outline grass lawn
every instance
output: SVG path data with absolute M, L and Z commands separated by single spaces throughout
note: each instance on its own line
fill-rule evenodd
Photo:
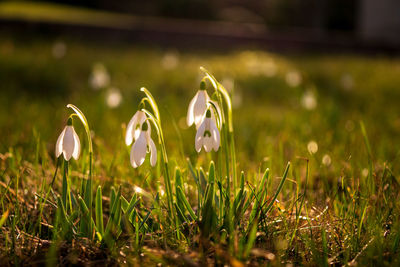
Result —
M 284 265 L 288 263 L 303 265 L 355 264 L 364 265 L 399 265 L 400 253 L 399 180 L 400 164 L 400 60 L 396 58 L 343 55 L 283 55 L 257 51 L 233 51 L 222 53 L 198 51 L 180 51 L 126 44 L 98 44 L 73 40 L 17 39 L 3 35 L 0 39 L 0 191 L 1 259 L 9 264 L 89 264 L 139 264 L 192 265 L 219 264 Z M 197 91 L 204 75 L 199 69 L 200 65 L 208 69 L 232 96 L 234 143 L 221 132 L 221 146 L 218 152 L 195 152 L 196 128 L 186 126 L 186 115 L 190 101 Z M 156 166 L 151 168 L 148 158 L 138 169 L 130 165 L 130 147 L 125 145 L 126 127 L 144 95 L 140 87 L 149 89 L 159 106 L 171 187 L 168 194 L 167 178 L 157 134 L 153 126 L 152 137 L 159 152 Z M 61 160 L 56 172 L 55 144 L 72 111 L 65 106 L 71 102 L 82 110 L 88 121 L 93 142 L 93 165 L 92 180 L 88 180 L 90 167 L 88 145 L 85 129 L 75 116 L 73 124 L 82 144 L 81 158 L 69 161 L 68 175 L 63 175 L 65 164 Z M 232 160 L 229 144 L 234 146 L 237 172 L 235 184 Z M 207 81 L 207 92 L 212 97 L 214 90 L 211 83 Z M 93 206 L 85 207 L 87 196 L 92 196 Z M 67 180 L 71 196 L 64 192 Z M 89 195 L 87 181 L 93 181 Z M 284 173 L 289 161 L 291 167 Z

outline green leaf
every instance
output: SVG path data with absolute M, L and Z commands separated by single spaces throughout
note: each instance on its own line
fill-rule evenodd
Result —
M 96 196 L 96 205 L 95 209 L 96 215 L 96 225 L 98 229 L 98 230 L 103 237 L 104 233 L 103 217 L 102 202 L 102 193 L 101 186 L 98 186 Z
M 193 220 L 197 220 L 197 217 L 194 212 L 192 208 L 186 198 L 181 187 L 178 187 L 177 190 L 177 197 L 185 206 Z
M 258 223 L 257 220 L 255 220 L 252 225 L 251 230 L 249 234 L 248 240 L 245 248 L 243 256 L 245 260 L 247 258 L 250 252 L 254 245 L 255 239 L 256 241 L 257 227 Z
M 271 208 L 272 208 L 273 204 L 277 198 L 277 197 L 281 190 L 286 180 L 291 163 L 289 161 L 287 165 L 287 166 L 284 172 L 283 176 L 279 185 L 272 200 L 270 202 L 266 209 L 265 214 L 267 214 Z
M 93 238 L 94 232 L 93 233 L 91 229 L 96 229 L 95 224 L 92 217 L 90 216 L 90 212 L 85 202 L 82 198 L 82 197 L 78 195 L 78 201 L 81 212 L 81 217 L 86 223 L 86 224 L 90 226 L 87 231 L 83 233 L 86 237 L 91 238 Z

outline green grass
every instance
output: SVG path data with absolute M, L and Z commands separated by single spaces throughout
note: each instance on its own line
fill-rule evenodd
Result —
M 20 41 L 4 35 L 0 41 L 0 157 L 0 195 L 1 255 L 9 264 L 38 263 L 82 264 L 92 262 L 127 264 L 254 264 L 282 265 L 288 263 L 304 265 L 352 264 L 367 265 L 398 265 L 400 253 L 399 187 L 400 107 L 400 60 L 396 58 L 343 55 L 281 55 L 258 51 L 234 51 L 222 53 L 187 51 L 168 51 L 157 48 L 115 44 L 102 45 L 65 39 L 67 49 L 64 57 L 56 59 L 52 54 L 54 40 L 38 40 Z M 198 66 L 204 66 L 228 89 L 234 84 L 232 95 L 237 169 L 236 192 L 226 199 L 225 145 L 216 153 L 196 152 L 194 146 L 195 129 L 186 127 L 187 106 L 198 89 L 202 76 Z M 129 164 L 130 148 L 125 145 L 124 134 L 127 124 L 145 95 L 138 89 L 143 86 L 150 90 L 160 110 L 173 198 L 173 208 L 169 209 L 164 181 L 165 173 L 161 158 L 153 169 L 147 161 L 135 170 Z M 76 119 L 74 125 L 82 144 L 82 155 L 78 161 L 69 161 L 69 177 L 72 203 L 63 208 L 62 194 L 63 166 L 59 165 L 52 191 L 50 186 L 56 170 L 54 147 L 71 111 L 65 107 L 69 102 L 78 106 L 86 116 L 93 136 L 93 164 L 92 207 L 88 206 L 87 181 L 90 166 L 85 130 Z M 97 91 L 90 88 L 88 81 L 93 65 L 98 62 L 104 64 L 110 75 L 110 86 L 119 88 L 123 99 L 120 106 L 111 109 L 106 103 L 108 87 Z M 307 110 L 302 103 L 306 92 L 316 101 L 316 108 Z M 177 67 L 167 70 L 164 66 L 171 60 L 177 60 Z M 313 140 L 319 149 L 311 155 L 308 148 Z M 294 86 L 287 82 L 299 75 L 302 81 Z M 208 93 L 212 94 L 213 88 L 208 83 Z M 99 233 L 92 236 L 91 227 Z M 153 140 L 158 139 L 153 128 Z

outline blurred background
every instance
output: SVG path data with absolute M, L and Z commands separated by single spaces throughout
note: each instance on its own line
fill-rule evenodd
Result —
M 400 63 L 398 56 L 400 45 L 400 1 L 396 0 L 217 0 L 150 0 L 144 1 L 60 0 L 51 2 L 37 1 L 0 1 L 0 154 L 12 149 L 19 150 L 29 160 L 38 149 L 35 140 L 43 140 L 45 144 L 41 149 L 52 157 L 56 139 L 65 124 L 68 113 L 65 107 L 67 103 L 74 103 L 83 110 L 92 126 L 96 144 L 98 166 L 103 166 L 107 176 L 119 176 L 128 171 L 129 149 L 123 143 L 124 128 L 136 110 L 141 97 L 139 88 L 145 86 L 152 92 L 161 107 L 167 143 L 176 162 L 185 161 L 187 156 L 201 164 L 208 155 L 202 154 L 198 157 L 194 149 L 195 130 L 187 128 L 185 121 L 187 106 L 198 89 L 201 76 L 199 66 L 209 68 L 231 93 L 233 98 L 239 169 L 249 167 L 256 169 L 262 165 L 274 165 L 279 172 L 288 161 L 300 157 L 311 157 L 318 171 L 333 183 L 338 170 L 365 175 L 367 163 L 362 136 L 359 130 L 359 120 L 365 122 L 376 158 L 399 164 L 400 104 Z M 113 162 L 125 162 L 118 167 Z
M 56 1 L 33 1 L 29 2 L 15 1 L 0 1 L 0 9 L 1 31 L 27 30 L 36 34 L 55 34 L 66 33 L 75 35 L 110 40 L 132 40 L 166 45 L 217 48 L 229 48 L 241 46 L 253 46 L 272 49 L 356 49 L 371 50 L 381 49 L 397 51 L 400 43 L 400 2 L 395 0 L 376 1 L 372 0 L 259 0 L 240 1 L 236 0 L 151 0 L 147 1 L 71 0 L 58 0 Z

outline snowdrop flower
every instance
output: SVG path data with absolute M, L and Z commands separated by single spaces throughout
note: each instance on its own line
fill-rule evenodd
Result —
M 206 112 L 207 108 L 207 104 L 210 99 L 205 88 L 205 82 L 202 81 L 200 84 L 200 89 L 193 98 L 190 103 L 188 108 L 187 119 L 187 125 L 190 126 L 194 123 L 197 129 L 199 125 L 200 125 L 203 119 L 204 113 Z
M 110 76 L 107 70 L 103 64 L 99 63 L 98 63 L 93 66 L 93 68 L 92 72 L 89 78 L 89 83 L 91 87 L 95 90 L 99 90 L 100 89 L 108 86 L 110 82 Z
M 130 158 L 131 165 L 135 168 L 136 168 L 143 164 L 144 161 L 146 156 L 146 153 L 150 152 L 150 164 L 154 167 L 156 163 L 157 159 L 157 150 L 155 145 L 152 139 L 151 138 L 149 125 L 147 123 L 143 123 L 141 127 L 141 130 L 139 135 L 132 147 L 131 151 Z M 149 146 L 149 152 L 147 149 Z
M 200 89 L 196 94 L 191 101 L 189 105 L 187 116 L 187 125 L 190 127 L 193 123 L 196 125 L 196 129 L 199 129 L 198 128 L 202 122 L 203 122 L 206 111 L 210 106 L 210 102 L 212 102 L 215 107 L 216 107 L 218 115 L 222 113 L 221 112 L 218 103 L 210 99 L 205 89 L 205 85 L 206 86 L 204 81 L 203 80 L 200 84 Z M 211 117 L 214 122 L 216 122 L 216 118 L 215 117 L 214 112 L 212 112 Z
M 210 109 L 207 109 L 206 114 L 204 119 L 200 125 L 197 131 L 195 139 L 195 147 L 197 152 L 200 152 L 203 145 L 206 152 L 210 152 L 213 148 L 215 150 L 213 151 L 218 151 L 220 144 L 220 134 L 215 122 L 211 117 L 212 113 Z
M 148 121 L 146 121 L 146 116 L 144 112 L 140 110 L 138 110 L 133 116 L 128 124 L 126 131 L 125 141 L 127 146 L 128 146 L 132 143 L 134 138 L 136 140 L 139 136 L 141 132 L 141 127 L 145 120 L 148 127 L 149 135 L 150 133 L 150 126 Z
M 73 157 L 76 161 L 78 159 L 80 154 L 81 146 L 79 138 L 74 129 L 72 125 L 72 120 L 73 119 L 69 118 L 67 124 L 67 125 L 61 133 L 57 140 L 55 152 L 57 159 L 62 153 L 63 155 L 65 160 L 68 161 Z

